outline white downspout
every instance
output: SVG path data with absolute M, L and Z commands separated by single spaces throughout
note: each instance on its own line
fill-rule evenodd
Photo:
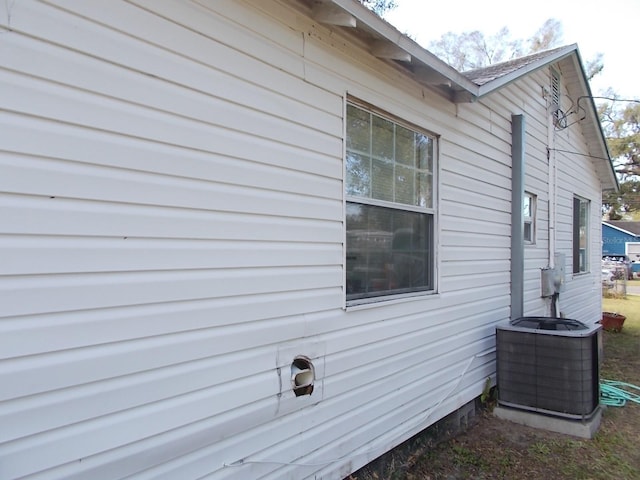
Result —
M 548 263 L 550 270 L 556 267 L 555 263 L 556 243 L 556 225 L 557 215 L 556 211 L 557 203 L 557 171 L 555 145 L 555 127 L 553 119 L 553 113 L 548 110 L 547 121 L 547 148 L 548 170 L 548 229 L 549 245 L 548 252 L 549 254 Z M 553 302 L 556 302 L 556 295 L 551 297 L 551 303 L 549 307 L 549 314 L 551 315 L 554 309 Z M 555 309 L 557 314 L 559 310 L 559 304 Z

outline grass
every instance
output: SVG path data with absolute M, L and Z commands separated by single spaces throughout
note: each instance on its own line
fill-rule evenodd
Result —
M 604 337 L 605 345 L 604 355 L 605 359 L 601 372 L 601 377 L 606 378 L 625 381 L 636 384 L 640 384 L 640 295 L 630 296 L 623 298 L 603 298 L 603 311 L 613 312 L 625 315 L 626 319 L 621 333 L 615 334 L 606 332 Z M 627 380 L 623 378 L 632 378 L 636 381 Z
M 388 479 L 419 480 L 504 479 L 536 480 L 541 479 L 640 480 L 640 404 L 630 403 L 623 407 L 609 407 L 604 411 L 599 430 L 593 439 L 585 440 L 514 424 L 497 418 L 487 411 L 478 415 L 474 426 L 463 434 L 435 446 L 409 455 L 384 474 L 371 476 L 355 475 L 350 478 L 359 480 Z M 601 378 L 623 381 L 640 386 L 640 296 L 630 296 L 626 298 L 603 298 L 603 311 L 621 313 L 627 317 L 621 332 L 603 332 L 604 360 L 601 369 Z

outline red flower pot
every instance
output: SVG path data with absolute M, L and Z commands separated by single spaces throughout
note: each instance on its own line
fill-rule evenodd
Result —
M 600 323 L 602 324 L 604 330 L 612 332 L 621 332 L 626 316 L 619 314 L 611 312 L 602 312 L 602 319 Z

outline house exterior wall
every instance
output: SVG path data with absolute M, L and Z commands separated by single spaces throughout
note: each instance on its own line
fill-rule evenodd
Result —
M 603 242 L 602 247 L 602 255 L 626 255 L 627 251 L 626 244 L 630 242 L 638 242 L 638 237 L 622 231 L 616 228 L 611 227 L 610 225 L 602 224 L 602 238 Z
M 510 115 L 527 115 L 527 188 L 540 191 L 540 214 L 545 214 L 545 102 L 528 93 L 544 77 L 527 78 L 476 104 L 454 106 L 309 18 L 300 6 L 279 2 L 135 0 L 128 2 L 23 0 L 0 12 L 0 24 L 5 26 L 0 53 L 2 245 L 0 351 L 0 477 L 41 479 L 190 478 L 243 478 L 262 479 L 341 478 L 479 395 L 487 377 L 495 374 L 494 325 L 510 318 Z M 437 224 L 437 294 L 345 308 L 344 285 L 343 111 L 349 94 L 439 136 Z M 571 196 L 575 193 L 596 200 L 597 183 L 588 167 L 574 180 L 575 159 L 558 158 L 558 244 L 561 251 L 570 251 Z M 539 297 L 539 268 L 548 262 L 545 222 L 541 219 L 539 243 L 526 251 L 527 313 L 541 313 L 547 306 Z M 596 315 L 594 302 L 584 290 L 597 282 L 588 275 L 569 279 L 561 303 L 567 314 L 589 319 Z M 309 356 L 317 369 L 314 395 L 295 398 L 288 383 L 291 361 L 298 354 Z
M 516 98 L 525 98 L 524 109 L 528 123 L 526 151 L 526 171 L 525 190 L 537 196 L 536 240 L 533 244 L 525 246 L 525 315 L 548 315 L 552 313 L 550 299 L 541 297 L 540 269 L 556 266 L 556 252 L 564 257 L 565 283 L 559 297 L 559 310 L 557 314 L 589 323 L 598 322 L 601 310 L 600 283 L 596 275 L 600 268 L 600 247 L 601 243 L 600 220 L 601 186 L 594 166 L 590 160 L 581 129 L 581 123 L 569 115 L 566 128 L 559 128 L 554 125 L 548 112 L 549 98 L 544 94 L 550 85 L 550 69 L 542 69 L 520 80 Z M 573 224 L 573 199 L 575 195 L 590 201 L 589 236 L 589 270 L 587 274 L 573 274 L 572 240 Z M 554 66 L 561 76 L 561 108 L 568 112 L 576 95 L 567 89 L 561 66 Z
M 633 272 L 640 272 L 640 237 L 624 232 L 619 229 L 603 223 L 602 226 L 602 255 L 627 255 L 631 264 L 631 268 Z

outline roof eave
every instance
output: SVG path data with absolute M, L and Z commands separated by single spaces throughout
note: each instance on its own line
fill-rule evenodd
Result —
M 591 90 L 579 51 L 576 45 L 575 54 L 572 59 L 577 68 L 580 72 L 579 80 L 586 94 L 585 96 L 588 100 L 589 105 L 585 110 L 585 116 L 589 116 L 591 122 L 597 130 L 599 141 L 599 148 L 602 158 L 606 160 L 606 166 L 600 169 L 601 178 L 609 179 L 608 183 L 603 181 L 602 187 L 604 191 L 619 191 L 619 183 L 605 137 Z
M 408 69 L 420 83 L 433 87 L 443 95 L 453 101 L 475 101 L 478 97 L 479 87 L 454 68 L 428 51 L 373 12 L 355 0 L 321 0 L 315 3 L 314 11 L 319 22 L 349 29 L 361 29 L 376 39 L 376 45 L 372 47 L 372 54 L 378 57 L 396 61 Z
M 619 231 L 625 234 L 635 237 L 639 236 L 640 235 L 633 232 L 622 228 L 612 224 L 611 223 L 606 221 L 602 221 L 603 224 L 608 226 L 609 227 Z
M 507 74 L 490 81 L 480 86 L 418 44 L 356 0 L 298 0 L 302 3 L 313 4 L 312 11 L 319 22 L 346 29 L 361 30 L 374 39 L 371 46 L 371 54 L 399 64 L 419 82 L 428 86 L 454 103 L 469 103 L 474 102 L 534 71 L 572 56 L 580 73 L 580 84 L 589 99 L 590 106 L 586 109 L 587 115 L 598 131 L 599 140 L 596 149 L 602 158 L 597 166 L 603 190 L 618 190 L 619 186 L 593 99 L 576 45 L 570 45 Z M 603 166 L 604 161 L 609 165 Z
M 514 71 L 488 82 L 479 87 L 478 98 L 479 99 L 516 81 L 524 76 L 543 68 L 551 64 L 559 61 L 577 51 L 577 45 L 573 44 L 561 49 L 550 55 L 523 66 Z

